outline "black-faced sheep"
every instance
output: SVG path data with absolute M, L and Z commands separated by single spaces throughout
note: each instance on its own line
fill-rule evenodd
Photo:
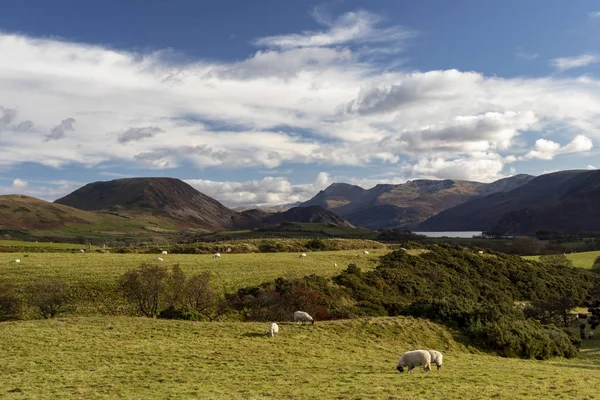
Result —
M 401 373 L 403 372 L 405 367 L 408 367 L 408 372 L 411 373 L 416 366 L 423 366 L 425 372 L 431 371 L 431 356 L 429 352 L 425 350 L 415 350 L 413 351 L 409 351 L 403 354 L 398 361 L 397 366 L 397 370 Z

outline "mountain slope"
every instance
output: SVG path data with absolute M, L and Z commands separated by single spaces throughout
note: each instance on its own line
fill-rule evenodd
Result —
M 284 212 L 274 213 L 270 213 L 260 210 L 249 210 L 241 213 L 234 217 L 234 223 L 238 228 L 247 229 L 261 228 L 281 224 L 285 222 L 310 223 L 321 223 L 330 224 L 343 227 L 354 227 L 346 219 L 322 207 L 316 205 L 307 207 L 296 207 Z
M 518 175 L 513 177 L 503 179 L 490 184 L 458 180 L 416 180 L 397 185 L 381 184 L 367 190 L 355 186 L 337 183 L 332 185 L 301 205 L 305 206 L 315 204 L 320 205 L 345 217 L 354 225 L 374 229 L 382 229 L 398 227 L 412 228 L 442 211 L 453 207 L 479 196 L 501 191 L 510 190 L 527 182 L 534 177 L 527 175 Z
M 442 212 L 419 225 L 420 230 L 442 231 L 447 230 L 492 230 L 507 233 L 531 233 L 541 230 L 548 230 L 569 232 L 587 230 L 598 230 L 600 225 L 600 171 L 583 171 L 576 170 L 557 172 L 540 176 L 517 188 L 507 192 L 494 194 L 467 202 Z
M 129 178 L 103 182 L 96 182 L 88 184 L 68 195 L 54 202 L 84 210 L 105 210 L 114 212 L 120 215 L 131 215 L 150 214 L 168 220 L 181 227 L 193 227 L 214 230 L 232 227 L 232 218 L 236 213 L 212 198 L 201 193 L 186 183 L 178 179 L 170 178 Z

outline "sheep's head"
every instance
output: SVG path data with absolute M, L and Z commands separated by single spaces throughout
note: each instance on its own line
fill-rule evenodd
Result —
M 399 366 L 398 364 L 397 369 L 400 373 L 403 373 L 403 367 L 400 365 Z
M 315 320 L 313 318 L 311 321 L 312 326 L 313 325 L 315 324 Z

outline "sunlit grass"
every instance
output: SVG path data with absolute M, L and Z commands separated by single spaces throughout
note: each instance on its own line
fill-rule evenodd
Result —
M 84 398 L 151 398 L 254 399 L 258 398 L 381 399 L 446 398 L 450 399 L 529 398 L 597 398 L 600 367 L 599 341 L 586 341 L 581 357 L 572 360 L 558 359 L 547 361 L 507 359 L 472 351 L 456 341 L 447 329 L 427 321 L 410 318 L 381 318 L 325 322 L 319 320 L 315 326 L 300 326 L 280 320 L 280 335 L 274 339 L 266 336 L 267 323 L 169 321 L 128 317 L 89 317 L 0 323 L 2 374 L 0 382 L 0 398 L 33 398 L 47 399 Z M 416 348 L 436 348 L 446 354 L 443 369 L 426 374 L 420 369 L 411 374 L 397 372 L 394 367 L 401 353 Z
M 589 252 L 585 252 L 566 254 L 566 257 L 572 261 L 575 267 L 587 269 L 591 269 L 595 259 L 600 256 L 600 251 L 591 251 Z M 524 256 L 525 259 L 535 260 L 539 260 L 539 256 Z

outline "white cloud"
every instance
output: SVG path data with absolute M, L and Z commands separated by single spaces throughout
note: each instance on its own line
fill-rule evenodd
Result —
M 78 43 L 5 34 L 0 35 L 0 166 L 15 166 L 25 162 L 60 168 L 72 165 L 92 167 L 171 168 L 175 167 L 285 169 L 302 164 L 320 164 L 319 171 L 329 166 L 359 166 L 394 168 L 408 176 L 446 177 L 455 169 L 463 178 L 485 180 L 507 174 L 502 168 L 527 152 L 522 146 L 531 136 L 553 138 L 557 132 L 569 142 L 580 135 L 594 141 L 600 140 L 600 82 L 592 77 L 504 78 L 457 70 L 415 71 L 388 69 L 363 57 L 362 45 L 384 52 L 396 38 L 403 46 L 408 30 L 398 26 L 386 25 L 382 18 L 361 11 L 336 18 L 319 17 L 323 30 L 258 39 L 256 43 L 265 46 L 246 59 L 235 62 L 196 61 L 185 64 L 174 63 L 165 52 L 140 54 Z M 576 151 L 586 144 L 576 142 L 562 151 Z M 476 168 L 468 168 L 469 162 L 475 162 Z
M 244 182 L 222 182 L 198 179 L 185 180 L 189 184 L 201 192 L 216 199 L 229 207 L 258 206 L 269 206 L 306 201 L 311 198 L 322 189 L 324 189 L 332 183 L 329 174 L 322 172 L 317 175 L 315 181 L 311 184 L 292 184 L 287 178 L 281 177 L 266 177 L 260 180 L 252 180 Z
M 560 71 L 564 71 L 569 69 L 585 67 L 593 63 L 597 63 L 600 59 L 597 55 L 588 53 L 586 54 L 582 54 L 578 56 L 557 58 L 550 60 L 551 65 Z
M 17 178 L 13 180 L 13 182 L 12 187 L 16 189 L 21 190 L 27 188 L 28 184 L 28 182 L 27 181 Z
M 592 18 L 600 18 L 600 11 L 592 11 L 594 12 L 590 12 L 589 15 Z
M 577 135 L 571 142 L 566 145 L 561 147 L 560 144 L 550 140 L 543 139 L 539 139 L 536 141 L 534 149 L 527 153 L 526 158 L 535 158 L 545 160 L 552 160 L 556 155 L 563 154 L 576 153 L 588 151 L 593 148 L 593 143 L 588 137 L 581 135 Z
M 380 43 L 385 42 L 397 45 L 414 36 L 416 32 L 397 26 L 379 28 L 384 19 L 379 16 L 365 11 L 347 12 L 332 22 L 318 17 L 318 21 L 327 26 L 328 30 L 320 32 L 307 31 L 300 34 L 294 34 L 280 35 L 261 38 L 255 41 L 256 45 L 261 46 L 274 47 L 286 49 L 305 47 L 320 47 L 341 45 L 351 43 Z
M 598 168 L 594 166 L 590 164 L 591 165 L 589 165 L 585 168 L 588 170 L 595 170 Z
M 517 54 L 516 52 L 517 57 L 522 59 L 531 61 L 536 59 L 540 56 L 539 55 L 538 53 L 534 53 L 526 52 L 523 48 L 519 47 L 517 49 Z

